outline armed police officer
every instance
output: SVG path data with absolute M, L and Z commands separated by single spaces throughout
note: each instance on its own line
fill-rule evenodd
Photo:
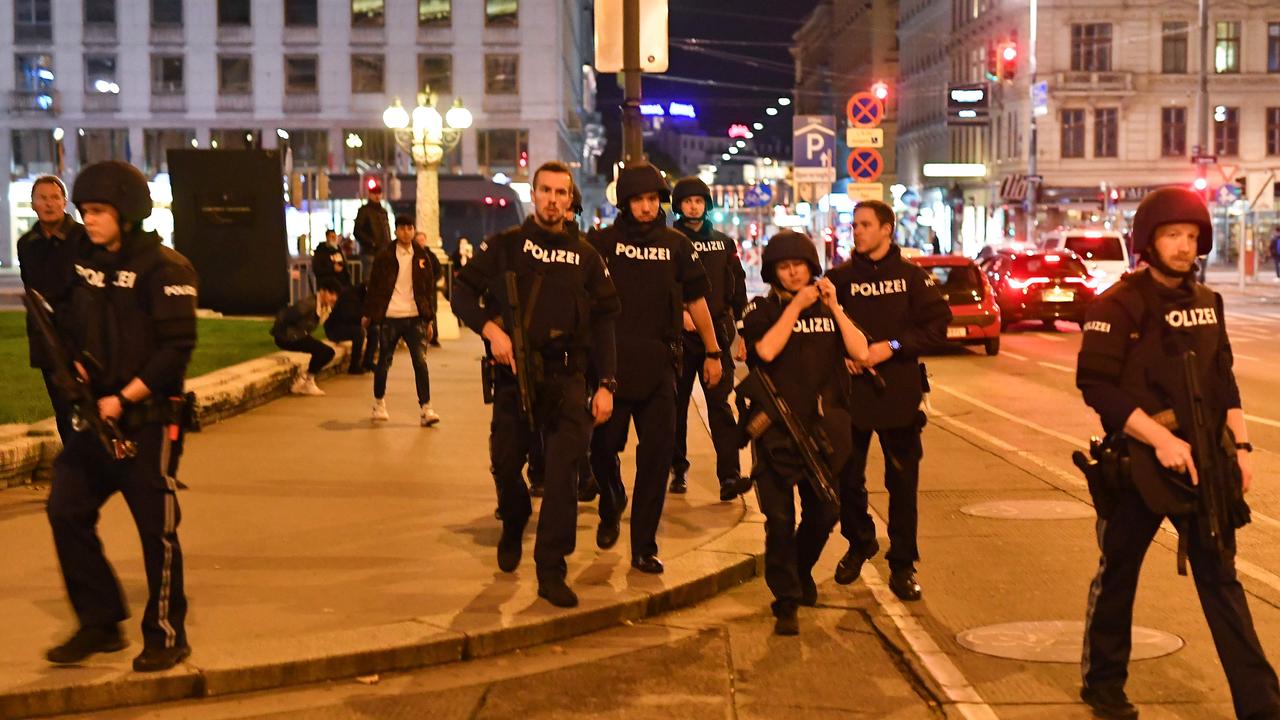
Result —
M 746 305 L 745 273 L 733 240 L 714 229 L 706 214 L 713 206 L 709 188 L 698 177 L 687 177 L 677 181 L 672 194 L 672 204 L 679 217 L 673 227 L 692 241 L 712 287 L 706 299 L 716 333 L 719 348 L 728 349 L 733 341 L 736 323 Z M 703 386 L 711 435 L 716 454 L 716 475 L 719 481 L 721 501 L 731 500 L 739 494 L 741 486 L 736 424 L 728 399 L 733 382 L 721 382 L 713 386 Z M 684 493 L 687 489 L 687 475 L 690 465 L 687 455 L 688 411 L 693 385 L 705 360 L 705 348 L 690 315 L 684 312 L 682 341 L 684 355 L 677 390 L 675 451 L 672 459 L 670 493 Z M 722 352 L 722 377 L 733 378 L 733 357 L 727 352 Z
M 807 236 L 784 230 L 769 240 L 762 258 L 762 278 L 772 286 L 768 296 L 754 299 L 744 314 L 742 334 L 753 374 L 738 387 L 740 404 L 750 393 L 755 373 L 765 373 L 791 412 L 798 432 L 832 434 L 846 450 L 837 454 L 834 441 L 827 456 L 806 458 L 798 438 L 789 437 L 788 423 L 775 421 L 754 439 L 752 477 L 766 522 L 765 578 L 774 595 L 775 633 L 782 635 L 798 634 L 797 605 L 816 606 L 818 592 L 811 573 L 839 516 L 831 501 L 836 495 L 832 474 L 848 456 L 849 413 L 847 383 L 849 376 L 841 359 L 867 360 L 867 340 L 839 305 L 834 285 L 826 279 L 819 280 L 820 268 L 816 247 Z M 831 498 L 823 498 L 814 488 L 814 468 L 809 463 L 817 464 Z M 744 427 L 751 428 L 755 413 L 772 414 L 754 407 L 744 413 Z M 796 527 L 794 485 L 800 494 L 803 517 Z M 752 404 L 773 405 L 770 398 L 750 398 Z M 810 439 L 804 446 L 818 446 Z
M 856 375 L 852 384 L 853 450 L 841 481 L 841 532 L 851 545 L 838 565 L 835 580 L 842 585 L 856 581 L 864 563 L 879 551 L 874 525 L 868 510 L 865 468 L 871 435 L 877 434 L 885 460 L 885 484 L 889 494 L 888 531 L 890 546 L 886 555 L 891 571 L 889 586 L 901 600 L 918 600 L 922 592 L 915 576 L 915 564 L 919 559 L 917 541 L 919 465 L 923 454 L 921 434 L 926 419 L 921 408 L 924 379 L 918 356 L 925 350 L 943 345 L 951 314 L 930 273 L 904 259 L 893 239 L 897 219 L 888 204 L 868 200 L 857 205 L 854 215 L 855 252 L 849 261 L 827 273 L 846 312 L 869 337 L 868 360 L 849 364 Z
M 1087 404 L 1098 413 L 1112 450 L 1127 458 L 1127 470 L 1111 475 L 1111 482 L 1090 482 L 1098 511 L 1097 534 L 1102 557 L 1089 593 L 1084 646 L 1082 699 L 1101 717 L 1126 718 L 1138 716 L 1124 691 L 1131 648 L 1132 611 L 1143 558 L 1165 516 L 1171 520 L 1179 534 L 1179 566 L 1189 558 L 1199 598 L 1223 666 L 1238 718 L 1280 718 L 1280 686 L 1259 642 L 1235 567 L 1235 529 L 1249 520 L 1243 496 L 1252 478 L 1247 427 L 1233 370 L 1221 296 L 1195 280 L 1196 259 L 1212 250 L 1212 225 L 1205 203 L 1189 189 L 1163 188 L 1145 196 L 1133 220 L 1133 248 L 1148 266 L 1125 277 L 1088 308 L 1077 368 L 1077 383 Z
M 128 617 L 120 586 L 105 556 L 96 529 L 100 506 L 114 493 L 121 492 L 129 506 L 141 539 L 149 596 L 141 623 L 145 649 L 132 662 L 136 671 L 156 671 L 171 668 L 190 654 L 184 625 L 187 608 L 183 579 L 183 556 L 176 531 L 180 516 L 176 494 L 179 411 L 186 367 L 196 342 L 196 274 L 185 257 L 162 245 L 158 234 L 141 229 L 153 206 L 145 178 L 134 166 L 111 160 L 86 167 L 77 176 L 72 193 L 90 241 L 76 261 L 76 279 L 62 326 L 70 328 L 67 344 L 82 361 L 102 422 L 119 431 L 122 440 L 111 453 L 92 432 L 76 432 L 57 461 L 47 510 L 67 590 L 80 627 L 68 641 L 48 651 L 47 658 L 54 663 L 78 663 L 93 653 L 118 651 L 128 644 L 118 624 Z
M 617 383 L 614 322 L 619 310 L 617 295 L 600 255 L 572 228 L 565 228 L 565 215 L 571 203 L 574 183 L 570 168 L 555 161 L 540 166 L 532 178 L 535 213 L 522 224 L 483 241 L 476 255 L 460 272 L 453 305 L 459 319 L 484 338 L 494 372 L 491 461 L 499 488 L 499 513 L 504 525 L 497 551 L 498 566 L 505 572 L 513 572 L 522 560 L 522 533 L 533 510 L 522 472 L 533 436 L 541 435 L 545 458 L 544 491 L 534 553 L 539 595 L 559 607 L 575 607 L 578 598 L 566 581 L 566 560 L 576 544 L 577 466 L 586 451 L 592 427 L 610 418 Z M 516 376 L 517 368 L 541 368 L 541 377 Z M 588 398 L 586 373 L 599 379 L 599 388 Z M 513 338 L 528 340 L 524 347 L 513 347 Z

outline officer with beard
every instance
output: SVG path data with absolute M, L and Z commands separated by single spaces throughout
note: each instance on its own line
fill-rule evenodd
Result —
M 734 338 L 735 326 L 746 305 L 745 273 L 733 240 L 713 228 L 705 213 L 713 206 L 709 188 L 698 177 L 685 177 L 675 184 L 671 202 L 679 217 L 673 227 L 690 239 L 697 251 L 711 286 L 707 301 L 720 348 L 729 348 Z M 713 387 L 703 386 L 711 435 L 717 458 L 716 470 L 722 502 L 732 500 L 744 489 L 740 469 L 736 422 L 728 400 L 732 382 L 721 382 Z M 677 394 L 675 451 L 673 456 L 670 492 L 680 494 L 687 492 L 687 474 L 690 464 L 687 455 L 688 410 L 694 381 L 705 360 L 705 349 L 689 314 L 683 316 L 683 371 L 678 379 Z M 722 373 L 724 378 L 733 378 L 734 364 L 729 352 L 722 355 Z
M 1243 497 L 1252 480 L 1248 434 L 1223 317 L 1222 297 L 1195 280 L 1196 257 L 1207 255 L 1212 247 L 1212 224 L 1205 203 L 1191 190 L 1165 187 L 1144 197 L 1133 220 L 1133 247 L 1148 266 L 1125 277 L 1088 307 L 1077 368 L 1077 385 L 1108 433 L 1123 433 L 1129 474 L 1095 501 L 1101 559 L 1088 596 L 1081 697 L 1102 718 L 1133 718 L 1139 714 L 1124 692 L 1130 654 L 1133 605 L 1143 558 L 1164 518 L 1169 517 L 1179 534 L 1180 556 L 1190 560 L 1196 589 L 1230 688 L 1237 718 L 1280 718 L 1280 686 L 1260 644 L 1235 567 L 1235 529 L 1249 520 Z M 1197 474 L 1193 451 L 1219 454 L 1218 467 L 1235 469 L 1218 477 L 1234 519 L 1222 526 L 1225 553 L 1208 536 L 1206 518 L 1196 511 L 1196 492 L 1174 490 L 1213 482 Z M 1211 438 L 1225 438 L 1221 448 L 1193 448 L 1189 442 L 1192 423 L 1184 360 L 1192 350 Z
M 922 590 L 916 579 L 919 465 L 923 454 L 921 435 L 925 418 L 921 406 L 923 390 L 922 369 L 917 357 L 925 350 L 946 345 L 945 334 L 952 313 L 930 273 L 904 259 L 892 236 L 897 222 L 891 207 L 881 201 L 864 201 L 854 209 L 855 252 L 850 260 L 827 273 L 847 314 L 869 337 L 868 359 L 864 362 L 851 361 L 850 370 L 860 376 L 852 382 L 853 454 L 841 478 L 841 531 L 851 546 L 838 565 L 835 578 L 840 585 L 855 582 L 864 563 L 878 552 L 874 525 L 868 510 L 865 469 L 871 434 L 878 434 L 885 461 L 885 484 L 889 494 L 888 533 L 891 545 L 886 555 L 891 571 L 889 587 L 901 600 L 919 600 Z
M 627 502 L 618 456 L 625 447 L 630 425 L 634 419 L 638 439 L 631 525 L 632 568 L 654 575 L 663 572 L 656 537 L 663 508 L 674 443 L 676 403 L 675 393 L 683 313 L 688 311 L 707 351 L 703 365 L 704 381 L 709 388 L 722 381 L 721 349 L 706 302 L 710 286 L 696 250 L 686 236 L 667 227 L 661 204 L 671 198 L 665 181 L 655 166 L 643 163 L 628 166 L 620 173 L 616 185 L 618 220 L 608 228 L 591 232 L 588 238 L 607 263 L 623 308 L 617 324 L 618 389 L 612 418 L 594 432 L 591 445 L 591 465 L 600 489 L 597 546 L 607 550 L 617 542 L 620 532 L 620 519 Z

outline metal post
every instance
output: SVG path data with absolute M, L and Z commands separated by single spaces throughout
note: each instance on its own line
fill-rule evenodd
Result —
M 642 117 L 640 110 L 640 102 L 642 97 L 640 51 L 640 0 L 623 0 L 624 14 L 623 72 L 625 97 L 622 107 L 623 137 L 623 159 L 625 163 L 641 162 L 645 158 L 643 146 Z
M 1199 0 L 1200 61 L 1197 99 L 1198 109 L 1198 141 L 1200 148 L 1200 154 L 1211 154 L 1211 148 L 1209 142 L 1209 124 L 1208 67 L 1210 62 L 1209 39 L 1208 0 Z M 1198 177 L 1204 177 L 1204 166 L 1199 162 Z
M 1028 160 L 1028 180 L 1024 208 L 1026 223 L 1026 241 L 1034 244 L 1034 233 L 1036 222 L 1039 183 L 1035 179 L 1037 174 L 1038 128 L 1034 102 L 1030 102 L 1030 118 Z M 1029 59 L 1028 63 L 1030 88 L 1032 92 L 1037 82 L 1038 5 L 1038 0 L 1030 0 L 1029 37 Z

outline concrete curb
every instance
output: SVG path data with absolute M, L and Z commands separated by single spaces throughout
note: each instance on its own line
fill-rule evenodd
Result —
M 280 351 L 186 380 L 186 389 L 197 394 L 196 426 L 201 428 L 242 413 L 288 394 L 290 384 L 300 370 L 306 367 L 309 356 L 304 353 Z M 53 417 L 29 425 L 13 424 L 0 426 L 0 489 L 33 483 L 50 478 L 53 463 L 62 448 Z M 336 351 L 335 358 L 321 373 L 321 377 L 339 373 L 345 366 L 350 353 L 350 343 L 330 344 Z

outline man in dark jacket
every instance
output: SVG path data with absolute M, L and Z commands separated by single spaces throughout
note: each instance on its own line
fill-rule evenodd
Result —
M 705 213 L 713 206 L 709 188 L 698 177 L 686 177 L 677 182 L 673 191 L 672 205 L 680 217 L 673 227 L 692 241 L 712 286 L 707 301 L 720 348 L 727 350 L 733 341 L 736 323 L 747 303 L 744 271 L 733 240 L 713 228 Z M 732 500 L 747 486 L 741 479 L 737 427 L 728 399 L 733 382 L 721 382 L 713 387 L 703 386 L 711 435 L 717 458 L 716 472 L 722 501 Z M 675 449 L 672 462 L 671 493 L 687 492 L 687 472 L 690 466 L 687 454 L 688 412 L 694 382 L 705 360 L 705 348 L 687 311 L 683 316 L 683 371 L 678 379 L 677 393 Z M 730 352 L 722 353 L 723 378 L 733 378 L 734 363 Z
M 936 286 L 932 274 L 904 259 L 892 236 L 897 222 L 891 207 L 881 201 L 865 201 L 856 206 L 854 217 L 855 253 L 850 260 L 827 273 L 847 314 L 866 334 L 870 343 L 867 361 L 850 365 L 858 377 L 852 382 L 853 454 L 841 478 L 841 531 L 851 546 L 837 568 L 836 582 L 847 585 L 858 579 L 863 563 L 878 551 L 874 525 L 869 513 L 865 471 L 868 447 L 873 433 L 877 434 L 885 459 L 885 484 L 890 496 L 888 526 L 890 547 L 886 555 L 891 571 L 889 587 L 901 600 L 919 600 L 922 592 L 916 579 L 919 465 L 923 454 L 921 435 L 924 426 L 922 366 L 917 358 L 925 351 L 946 345 L 945 334 L 952 312 Z
M 326 394 L 316 385 L 315 376 L 336 356 L 333 348 L 312 335 L 315 329 L 330 317 L 341 289 L 334 278 L 327 278 L 320 283 L 315 295 L 306 297 L 294 304 L 283 308 L 277 315 L 271 331 L 277 346 L 283 350 L 308 353 L 310 357 L 309 366 L 298 375 L 291 387 L 291 394 L 319 396 Z M 357 353 L 353 348 L 353 357 Z
M 374 353 L 372 349 L 378 342 L 377 337 L 371 337 L 362 323 L 366 293 L 364 287 L 348 285 L 338 288 L 337 297 L 332 310 L 322 324 L 327 338 L 334 342 L 348 341 L 352 343 L 350 358 L 347 374 L 358 375 L 370 370 Z M 362 364 L 362 356 L 366 364 Z
M 402 216 L 396 220 L 396 242 L 382 250 L 374 260 L 371 270 L 362 324 L 366 327 L 378 327 L 380 351 L 374 379 L 374 401 L 372 417 L 376 422 L 390 419 L 384 400 L 388 372 L 399 340 L 405 339 L 413 366 L 422 427 L 430 427 L 441 419 L 431 406 L 426 347 L 435 330 L 436 285 L 427 251 L 413 242 L 415 231 L 413 218 Z
M 391 245 L 391 229 L 387 211 L 382 204 L 383 193 L 381 184 L 375 179 L 370 181 L 368 188 L 368 201 L 358 210 L 353 229 L 353 235 L 359 247 L 365 279 L 371 278 L 373 260 L 382 250 Z
M 32 187 L 32 206 L 37 215 L 37 223 L 17 241 L 17 251 L 21 277 L 25 288 L 38 291 L 52 306 L 56 314 L 65 301 L 75 276 L 74 259 L 85 241 L 82 226 L 66 213 L 66 188 L 57 176 L 46 175 L 37 178 Z M 30 366 L 41 369 L 54 412 L 59 435 L 65 445 L 72 432 L 70 424 L 70 410 L 66 401 L 52 384 L 48 358 L 37 337 L 30 318 L 27 324 Z
M 340 247 L 336 233 L 331 229 L 326 231 L 325 242 L 316 248 L 312 256 L 312 272 L 318 286 L 326 278 L 334 278 L 341 285 L 349 285 L 351 281 L 346 264 L 346 259 Z

